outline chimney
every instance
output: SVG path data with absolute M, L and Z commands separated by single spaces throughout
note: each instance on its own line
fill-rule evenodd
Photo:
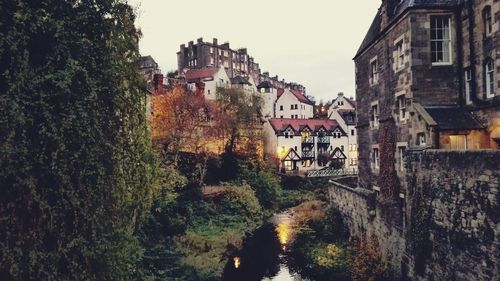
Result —
M 344 95 L 344 93 L 342 92 L 338 92 L 338 97 L 343 97 Z
M 381 12 L 382 20 L 381 25 L 381 29 L 384 29 L 389 23 L 393 18 L 393 14 L 397 5 L 399 1 L 397 0 L 382 0 Z
M 264 77 L 265 76 L 269 76 L 269 72 L 268 71 L 264 71 L 266 72 L 263 72 Z
M 153 78 L 154 86 L 155 93 L 159 94 L 160 93 L 163 91 L 163 74 L 155 74 Z
M 217 38 L 213 38 L 213 45 L 216 46 L 218 45 L 218 39 Z
M 200 44 L 204 43 L 203 42 L 203 38 L 201 37 L 197 39 L 197 43 Z

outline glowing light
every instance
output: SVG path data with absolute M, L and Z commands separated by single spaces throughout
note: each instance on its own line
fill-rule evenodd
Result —
M 278 147 L 277 150 L 277 155 L 281 158 L 283 158 L 285 156 L 286 150 L 285 146 L 280 146 L 282 147 Z
M 233 259 L 234 263 L 234 266 L 237 270 L 239 267 L 241 262 L 240 257 L 234 257 Z
M 278 235 L 278 239 L 284 250 L 287 243 L 288 243 L 290 232 L 290 222 L 288 221 L 282 221 L 284 222 L 280 222 L 276 227 L 277 235 Z

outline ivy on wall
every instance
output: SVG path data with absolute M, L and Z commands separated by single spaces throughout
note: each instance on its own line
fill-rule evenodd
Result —
M 387 201 L 391 201 L 393 202 L 397 200 L 399 196 L 399 182 L 395 168 L 396 135 L 396 126 L 393 119 L 380 124 L 379 146 L 380 150 L 380 170 L 378 180 L 378 185 L 380 188 L 380 195 L 382 200 Z

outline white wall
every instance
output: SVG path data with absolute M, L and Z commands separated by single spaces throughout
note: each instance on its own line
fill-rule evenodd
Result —
M 339 113 L 336 107 L 333 110 L 330 106 L 329 113 L 329 118 L 337 121 L 342 128 L 348 135 L 348 142 L 345 154 L 348 158 L 347 162 L 347 168 L 352 169 L 357 171 L 358 168 L 357 164 L 352 166 L 350 165 L 351 161 L 350 159 L 355 159 L 353 163 L 357 163 L 358 159 L 357 131 L 355 126 L 351 125 L 348 125 Z M 352 131 L 355 131 L 353 136 Z
M 289 89 L 285 89 L 284 93 L 278 98 L 276 102 L 275 113 L 275 118 L 295 118 L 296 115 L 298 119 L 306 119 L 314 117 L 313 111 L 313 107 L 312 105 L 300 102 L 297 98 Z M 291 109 L 291 105 L 297 105 L 297 109 Z M 280 109 L 282 105 L 283 110 Z

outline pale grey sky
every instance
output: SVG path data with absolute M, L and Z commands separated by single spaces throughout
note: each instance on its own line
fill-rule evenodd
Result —
M 245 0 L 192 0 L 188 1 L 176 0 L 128 0 L 139 11 L 137 24 L 144 34 L 139 45 L 142 55 L 151 55 L 159 64 L 164 73 L 177 68 L 177 52 L 181 44 L 203 37 L 205 41 L 211 42 L 213 37 L 218 38 L 219 43 L 229 42 L 232 48 L 246 47 L 251 55 L 260 66 L 262 71 L 269 71 L 272 76 L 276 75 L 289 81 L 300 83 L 307 87 L 307 94 L 314 96 L 317 101 L 334 99 L 338 92 L 343 92 L 348 96 L 355 96 L 354 65 L 352 60 L 371 23 L 381 2 L 380 0 L 353 0 L 349 1 L 329 0 Z

